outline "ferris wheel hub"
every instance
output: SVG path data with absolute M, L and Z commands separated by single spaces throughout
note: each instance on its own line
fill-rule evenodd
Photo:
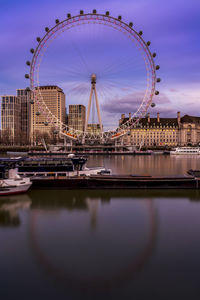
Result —
M 91 76 L 91 82 L 92 84 L 96 84 L 96 74 L 93 73 Z

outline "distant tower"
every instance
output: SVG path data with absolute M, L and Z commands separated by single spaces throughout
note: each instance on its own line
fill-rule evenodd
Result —
M 101 118 L 99 104 L 97 95 L 96 86 L 96 76 L 97 75 L 93 74 L 91 76 L 91 90 L 88 104 L 86 120 L 85 125 L 85 131 L 87 131 L 88 123 L 91 107 L 93 93 L 94 93 L 96 105 L 98 118 L 99 123 L 100 127 L 100 131 L 102 135 L 103 130 Z

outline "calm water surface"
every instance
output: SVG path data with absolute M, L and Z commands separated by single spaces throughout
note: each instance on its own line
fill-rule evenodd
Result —
M 200 265 L 200 192 L 183 190 L 98 190 L 94 191 L 84 190 L 75 191 L 59 190 L 32 190 L 25 195 L 0 198 L 0 287 L 1 299 L 131 299 L 200 299 L 200 287 L 199 283 Z M 199 156 L 173 157 L 156 155 L 135 157 L 127 156 L 89 157 L 88 166 L 104 165 L 108 168 L 112 168 L 114 173 L 144 174 L 164 175 L 185 174 L 187 170 L 200 168 L 200 160 Z

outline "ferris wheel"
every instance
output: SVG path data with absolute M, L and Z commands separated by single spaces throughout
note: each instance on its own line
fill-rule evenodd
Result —
M 154 59 L 157 56 L 155 52 L 151 53 L 149 47 L 150 41 L 145 42 L 142 37 L 143 31 L 136 31 L 133 27 L 133 22 L 127 23 L 123 21 L 121 16 L 115 17 L 111 16 L 108 11 L 104 14 L 100 14 L 95 10 L 90 13 L 84 13 L 82 9 L 79 15 L 73 16 L 68 13 L 66 19 L 62 21 L 55 19 L 55 25 L 50 29 L 45 27 L 45 34 L 42 38 L 36 37 L 38 44 L 35 49 L 31 48 L 30 51 L 33 55 L 32 60 L 25 63 L 30 67 L 30 72 L 25 74 L 25 78 L 30 79 L 30 89 L 33 96 L 31 100 L 31 104 L 36 103 L 38 108 L 37 115 L 42 114 L 45 119 L 44 126 L 55 126 L 55 132 L 75 141 L 96 140 L 106 141 L 118 139 L 127 133 L 133 127 L 138 124 L 140 119 L 146 116 L 149 106 L 155 107 L 155 103 L 152 102 L 153 96 L 160 94 L 156 89 L 156 83 L 162 80 L 156 76 L 156 72 L 161 67 L 155 64 Z M 98 73 L 94 69 L 89 75 L 89 86 L 87 86 L 89 94 L 87 106 L 87 114 L 85 120 L 85 124 L 82 130 L 75 128 L 58 119 L 51 111 L 44 100 L 41 92 L 39 79 L 41 63 L 45 56 L 46 51 L 53 42 L 64 33 L 69 34 L 75 28 L 79 29 L 84 26 L 91 27 L 92 25 L 99 26 L 111 30 L 129 41 L 131 47 L 136 48 L 139 54 L 137 58 L 144 66 L 144 73 L 143 80 L 145 83 L 142 87 L 142 95 L 137 103 L 137 107 L 134 106 L 134 111 L 129 113 L 129 118 L 122 123 L 108 130 L 103 130 L 103 124 L 101 116 L 101 111 L 99 103 L 98 84 Z M 92 101 L 96 104 L 97 115 L 98 117 L 99 130 L 93 131 L 88 129 L 88 125 Z M 120 84 L 120 90 L 127 90 L 123 82 Z M 104 67 L 103 72 L 106 74 L 112 67 Z M 117 60 L 116 64 L 123 66 L 126 64 Z M 109 102 L 109 93 L 105 101 Z M 121 94 L 122 99 L 126 99 L 123 95 Z M 136 62 L 131 68 L 134 69 Z M 109 86 L 106 90 L 110 90 Z

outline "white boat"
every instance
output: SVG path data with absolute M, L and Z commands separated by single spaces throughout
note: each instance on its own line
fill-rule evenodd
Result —
M 6 180 L 3 175 L 2 177 L 4 178 L 0 179 L 0 196 L 8 195 L 12 195 L 17 194 L 24 193 L 29 189 L 32 184 L 32 183 L 28 177 L 24 178 L 22 178 L 18 175 L 17 171 L 18 172 L 17 168 L 13 169 L 10 169 L 8 172 L 8 177 Z
M 189 155 L 187 154 L 194 155 L 199 155 L 200 153 L 200 147 L 179 147 L 175 148 L 175 150 L 171 151 L 170 150 L 170 154 L 181 155 Z

